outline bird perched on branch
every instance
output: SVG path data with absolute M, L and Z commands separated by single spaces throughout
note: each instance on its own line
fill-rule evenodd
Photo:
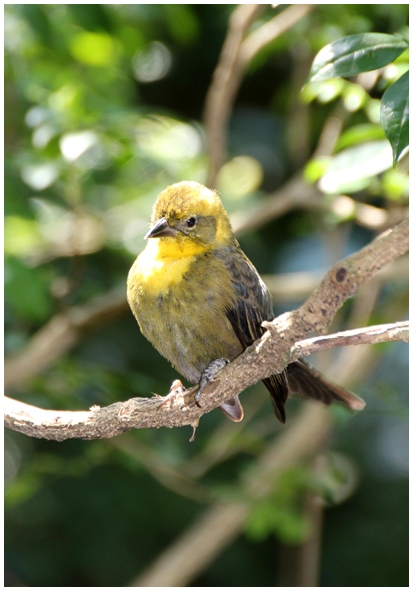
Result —
M 217 193 L 196 182 L 184 181 L 170 186 L 160 193 L 153 209 L 150 231 L 144 236 L 149 242 L 131 268 L 127 283 L 127 299 L 143 334 L 155 347 L 191 383 L 200 385 L 196 398 L 199 403 L 203 388 L 219 369 L 239 355 L 265 332 L 261 322 L 274 319 L 270 294 L 255 268 L 243 252 L 234 236 L 228 216 Z M 262 380 L 270 393 L 276 417 L 284 424 L 286 419 L 284 406 L 289 394 L 298 394 L 330 404 L 335 400 L 355 410 L 361 410 L 365 404 L 359 397 L 326 380 L 303 362 L 297 361 L 287 366 L 286 370 Z M 244 415 L 237 395 L 219 407 L 231 420 L 240 421 Z

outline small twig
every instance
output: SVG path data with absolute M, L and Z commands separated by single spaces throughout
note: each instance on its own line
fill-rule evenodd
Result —
M 315 158 L 331 156 L 342 131 L 344 123 L 345 123 L 349 113 L 342 102 L 339 102 L 337 106 L 334 109 L 332 114 L 326 120 L 319 138 L 317 146 L 312 157 Z
M 241 60 L 245 66 L 269 43 L 285 32 L 293 26 L 317 6 L 316 5 L 302 4 L 292 4 L 258 29 L 252 32 L 244 41 L 241 48 Z
M 293 354 L 299 356 L 307 356 L 325 350 L 342 346 L 346 346 L 364 344 L 374 344 L 393 341 L 402 341 L 407 343 L 409 340 L 409 321 L 404 321 L 391 324 L 385 324 L 359 329 L 345 331 L 326 336 L 321 336 L 305 340 L 295 343 L 293 350 Z

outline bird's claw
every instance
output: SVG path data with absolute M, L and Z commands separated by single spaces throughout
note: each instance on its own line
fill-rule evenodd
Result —
M 170 408 L 177 406 L 181 409 L 185 407 L 183 400 L 183 395 L 186 390 L 181 381 L 177 379 L 171 384 L 170 390 L 168 394 L 164 399 L 162 403 L 157 407 L 157 411 L 166 406 Z
M 164 399 L 162 403 L 157 407 L 157 410 L 167 406 L 170 408 L 177 407 L 184 411 L 187 408 L 184 399 L 184 394 L 188 391 L 183 385 L 181 381 L 177 379 L 171 384 L 170 390 L 168 394 Z M 194 423 L 190 423 L 193 429 L 192 435 L 189 441 L 192 442 L 195 440 L 196 431 L 199 424 L 199 418 Z
M 199 384 L 198 390 L 195 396 L 195 402 L 198 407 L 201 407 L 200 402 L 202 395 L 203 390 L 207 384 L 214 381 L 216 376 L 220 370 L 224 368 L 229 362 L 229 360 L 224 358 L 218 358 L 210 363 L 207 367 L 203 372 Z

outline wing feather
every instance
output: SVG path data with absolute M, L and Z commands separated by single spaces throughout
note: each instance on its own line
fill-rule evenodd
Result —
M 261 337 L 265 330 L 262 326 L 263 320 L 273 320 L 273 315 L 271 297 L 266 287 L 255 268 L 240 249 L 231 249 L 230 256 L 225 258 L 225 263 L 230 272 L 235 289 L 236 297 L 234 304 L 227 312 L 227 316 L 238 339 L 245 349 L 256 340 Z M 288 384 L 286 370 L 279 374 L 275 374 L 263 380 L 263 382 L 270 393 L 272 402 L 276 416 L 284 424 L 286 419 L 284 405 L 288 396 Z

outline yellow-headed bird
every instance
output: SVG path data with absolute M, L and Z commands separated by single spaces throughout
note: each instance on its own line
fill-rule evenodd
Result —
M 148 243 L 131 268 L 127 283 L 127 298 L 143 334 L 155 347 L 189 382 L 205 384 L 209 375 L 236 357 L 264 333 L 262 322 L 274 319 L 270 294 L 255 268 L 243 252 L 234 236 L 228 216 L 218 195 L 197 182 L 184 181 L 168 187 L 160 193 L 153 209 L 150 229 L 146 236 Z M 263 380 L 270 393 L 276 416 L 283 424 L 286 418 L 284 406 L 289 393 L 302 395 L 330 404 L 335 400 L 353 409 L 363 409 L 364 401 L 344 389 L 329 382 L 300 360 L 289 365 L 286 370 Z M 242 420 L 243 410 L 236 396 L 220 407 L 224 413 L 235 421 Z

